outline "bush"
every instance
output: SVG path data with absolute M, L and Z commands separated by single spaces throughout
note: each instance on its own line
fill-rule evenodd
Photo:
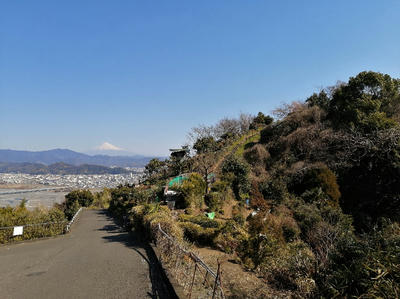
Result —
M 282 180 L 278 178 L 272 180 L 264 182 L 265 183 L 260 184 L 260 190 L 264 198 L 272 203 L 276 205 L 281 203 L 288 198 L 289 198 L 289 195 L 286 184 L 283 180 Z
M 205 203 L 208 207 L 209 211 L 218 211 L 222 207 L 224 195 L 218 192 L 212 192 L 210 193 L 205 195 L 204 199 L 205 201 Z
M 145 186 L 136 187 L 135 185 L 127 185 L 129 184 L 123 186 L 121 185 L 116 188 L 111 189 L 111 199 L 109 209 L 115 216 L 120 217 L 126 215 L 127 211 L 130 211 L 134 206 L 139 205 L 152 203 L 157 201 L 158 196 L 159 198 L 160 186 L 155 186 L 151 187 Z
M 229 182 L 225 180 L 217 180 L 216 182 L 212 184 L 211 188 L 211 192 L 216 192 L 223 193 L 227 192 L 227 190 L 229 186 Z
M 180 193 L 176 198 L 176 207 L 180 208 L 195 207 L 201 208 L 203 204 L 203 197 L 205 193 L 206 183 L 200 174 L 196 173 L 192 173 L 188 178 L 188 179 L 183 181 L 182 185 L 178 186 L 173 186 L 170 188 Z
M 185 238 L 187 238 L 190 242 L 194 242 L 200 245 L 209 246 L 213 246 L 213 240 L 217 234 L 218 231 L 214 228 L 204 228 L 201 226 L 197 224 L 190 222 L 180 222 L 179 225 L 183 230 Z
M 109 207 L 111 199 L 111 193 L 109 189 L 105 188 L 104 189 L 104 190 L 100 192 L 95 193 L 94 198 L 94 202 L 93 200 L 92 206 L 99 208 L 106 209 Z
M 290 243 L 286 246 L 282 246 L 273 251 L 267 246 L 260 248 L 260 255 L 266 249 L 268 250 L 270 257 L 262 261 L 257 270 L 262 273 L 269 283 L 279 290 L 290 290 L 299 297 L 308 297 L 315 291 L 316 287 L 315 281 L 312 279 L 314 271 L 314 256 L 308 247 L 303 242 L 299 241 L 298 242 Z
M 319 165 L 307 170 L 301 178 L 296 178 L 297 182 L 292 183 L 293 187 L 292 188 L 295 193 L 302 196 L 306 201 L 311 202 L 320 202 L 326 199 L 327 203 L 334 206 L 339 206 L 339 200 L 341 195 L 335 174 L 325 165 Z
M 261 130 L 260 135 L 260 143 L 265 144 L 269 143 L 274 135 L 274 127 L 271 125 L 270 125 L 265 128 Z
M 131 210 L 128 217 L 132 226 L 135 230 L 144 231 L 147 236 L 151 238 L 155 236 L 158 230 L 158 223 L 161 227 L 167 234 L 179 241 L 183 239 L 183 232 L 179 225 L 174 221 L 172 217 L 171 212 L 166 206 L 161 206 L 157 204 L 146 204 L 133 207 Z
M 65 196 L 67 202 L 77 201 L 79 205 L 84 207 L 88 207 L 93 203 L 94 197 L 92 193 L 88 190 L 76 190 L 72 191 Z
M 252 147 L 246 150 L 245 150 L 243 155 L 247 162 L 253 166 L 258 165 L 260 165 L 264 167 L 266 166 L 268 161 L 270 158 L 270 154 L 262 144 L 257 144 Z
M 68 220 L 71 220 L 73 217 L 77 212 L 81 206 L 78 201 L 72 201 L 68 200 L 65 202 L 64 213 L 65 215 Z
M 290 210 L 283 206 L 279 206 L 275 211 L 275 213 L 270 213 L 266 211 L 260 211 L 254 216 L 249 217 L 249 231 L 253 237 L 254 236 L 261 234 L 267 235 L 273 237 L 275 241 L 279 243 L 284 244 L 288 242 L 292 242 L 296 240 L 300 234 L 300 229 L 297 223 L 293 217 Z
M 319 210 L 316 205 L 310 204 L 301 204 L 294 208 L 294 218 L 297 222 L 301 230 L 301 234 L 303 239 L 306 239 L 309 232 L 312 231 L 315 225 L 323 220 Z
M 255 117 L 250 125 L 249 129 L 257 129 L 264 126 L 271 124 L 273 122 L 273 118 L 272 117 L 268 115 L 264 115 L 262 112 L 258 112 L 257 116 Z
M 191 222 L 199 225 L 204 228 L 219 228 L 219 226 L 220 226 L 218 221 L 211 219 L 210 219 L 206 216 L 201 215 L 193 216 L 184 214 L 180 214 L 178 220 L 178 221 L 185 222 Z
M 257 183 L 253 181 L 252 186 L 250 193 L 250 204 L 251 208 L 256 209 L 258 209 L 264 211 L 268 210 L 270 208 L 267 202 L 264 198 L 262 194 L 259 190 L 259 187 Z
M 336 247 L 335 251 L 330 255 L 330 262 L 329 267 L 325 273 L 319 277 L 319 284 L 322 295 L 328 297 L 355 297 L 363 294 L 363 298 L 397 298 L 400 291 L 400 228 L 398 224 L 385 221 L 381 227 L 376 227 L 374 231 L 369 235 L 362 235 L 360 239 L 352 238 L 342 238 Z
M 213 137 L 209 136 L 209 137 L 198 138 L 195 142 L 193 146 L 193 149 L 195 149 L 198 155 L 199 154 L 213 152 L 219 149 L 219 146 L 217 142 Z
M 0 208 L 0 227 L 11 227 L 7 229 L 0 230 L 0 245 L 12 241 L 26 240 L 44 237 L 49 237 L 65 233 L 66 220 L 63 211 L 55 207 L 50 209 L 40 209 L 38 208 L 32 211 L 27 210 L 23 201 L 21 205 L 14 208 L 10 207 Z M 39 224 L 24 227 L 23 235 L 21 236 L 12 237 L 13 226 L 22 226 L 27 224 Z M 49 224 L 42 224 L 47 223 Z
M 238 224 L 242 226 L 245 222 L 245 219 L 243 215 L 243 207 L 239 206 L 240 205 L 236 205 L 232 207 L 232 219 Z
M 214 242 L 215 246 L 224 252 L 229 253 L 238 252 L 244 242 L 246 242 L 248 238 L 248 235 L 246 231 L 234 221 L 231 220 L 226 222 L 221 228 L 218 235 L 215 237 Z

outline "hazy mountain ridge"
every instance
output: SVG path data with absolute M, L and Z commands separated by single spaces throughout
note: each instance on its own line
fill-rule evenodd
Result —
M 130 156 L 119 156 L 97 155 L 90 155 L 81 153 L 66 149 L 56 149 L 44 151 L 25 151 L 5 149 L 0 149 L 0 162 L 7 163 L 31 163 L 49 165 L 61 162 L 77 166 L 84 164 L 99 165 L 108 167 L 112 166 L 123 167 L 143 167 L 154 157 L 148 157 L 140 155 Z
M 22 163 L 0 163 L 0 173 L 24 173 L 36 175 L 43 174 L 57 174 L 61 175 L 68 174 L 124 174 L 130 172 L 124 168 L 118 167 L 114 167 L 112 168 L 104 166 L 96 165 L 83 164 L 78 166 L 74 165 L 68 164 L 61 162 L 48 165 L 36 163 L 30 163 L 26 162 Z

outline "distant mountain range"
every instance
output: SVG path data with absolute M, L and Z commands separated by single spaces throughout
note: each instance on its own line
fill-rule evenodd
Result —
M 119 167 L 108 167 L 104 166 L 96 165 L 83 164 L 78 166 L 64 163 L 63 162 L 55 163 L 50 165 L 46 165 L 37 163 L 0 163 L 0 173 L 23 173 L 36 175 L 41 174 L 57 174 L 61 175 L 72 174 L 122 174 L 129 173 L 129 171 L 123 168 Z
M 7 163 L 31 163 L 49 165 L 60 162 L 76 166 L 84 164 L 97 165 L 109 167 L 144 167 L 153 157 L 148 157 L 139 155 L 131 156 L 120 156 L 98 155 L 90 155 L 81 153 L 66 149 L 56 149 L 44 151 L 24 151 L 4 149 L 0 149 L 0 162 Z

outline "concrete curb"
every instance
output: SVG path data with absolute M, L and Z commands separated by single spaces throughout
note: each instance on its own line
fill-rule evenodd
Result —
M 154 252 L 158 262 L 158 266 L 160 270 L 163 274 L 164 277 L 165 275 L 165 280 L 169 282 L 171 289 L 174 290 L 174 291 L 176 298 L 186 298 L 187 296 L 184 291 L 184 288 L 178 284 L 177 280 L 176 280 L 167 268 L 163 267 L 162 263 L 160 261 L 161 252 L 159 250 L 154 244 L 150 244 L 150 245 Z

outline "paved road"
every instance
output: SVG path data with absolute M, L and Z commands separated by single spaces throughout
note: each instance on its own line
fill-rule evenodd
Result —
M 5 246 L 0 247 L 0 298 L 163 298 L 171 298 L 168 287 L 164 282 L 156 266 L 154 254 L 149 246 L 139 241 L 132 234 L 122 231 L 104 211 L 84 210 L 68 235 L 55 238 Z

